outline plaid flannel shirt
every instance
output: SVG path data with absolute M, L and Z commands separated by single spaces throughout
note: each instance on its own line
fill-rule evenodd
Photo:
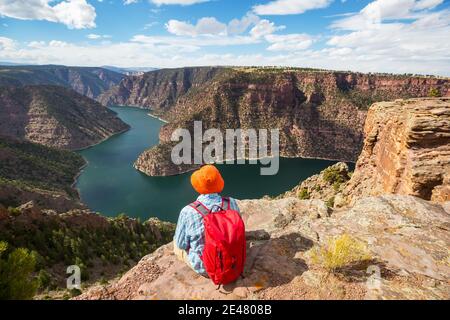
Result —
M 188 252 L 188 258 L 193 269 L 200 274 L 207 274 L 203 263 L 200 257 L 201 257 L 204 247 L 204 229 L 203 218 L 196 210 L 189 206 L 185 206 L 180 213 L 174 238 L 174 241 L 177 247 Z M 197 199 L 210 210 L 215 206 L 220 206 L 222 203 L 222 197 L 218 194 L 208 194 L 206 195 L 200 195 Z M 230 198 L 230 209 L 240 212 L 239 208 L 235 199 Z M 214 208 L 214 212 L 220 209 L 218 208 Z

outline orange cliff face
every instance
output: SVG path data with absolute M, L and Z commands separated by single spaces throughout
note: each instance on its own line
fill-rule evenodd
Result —
M 369 110 L 364 131 L 366 139 L 353 176 L 345 192 L 352 199 L 373 195 L 390 194 L 412 195 L 428 200 L 443 202 L 450 200 L 450 98 L 431 98 L 425 99 L 397 100 L 399 101 L 378 103 L 372 106 Z

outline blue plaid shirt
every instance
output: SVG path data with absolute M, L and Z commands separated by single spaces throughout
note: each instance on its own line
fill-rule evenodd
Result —
M 192 267 L 198 274 L 207 274 L 203 263 L 200 257 L 201 257 L 204 247 L 204 229 L 203 218 L 196 210 L 189 206 L 185 206 L 180 213 L 174 239 L 175 244 L 182 250 L 188 251 L 188 257 Z M 200 195 L 197 199 L 210 210 L 215 206 L 220 206 L 222 203 L 222 197 L 218 194 L 208 194 L 206 195 Z M 230 198 L 230 209 L 240 212 L 239 208 L 235 199 Z M 215 212 L 220 209 L 214 208 Z

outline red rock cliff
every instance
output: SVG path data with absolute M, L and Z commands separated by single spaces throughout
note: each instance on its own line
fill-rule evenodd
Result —
M 375 104 L 369 110 L 364 131 L 366 136 L 365 143 L 354 174 L 345 192 L 353 199 L 365 196 L 392 193 L 406 195 L 413 195 L 427 200 L 450 201 L 450 186 L 449 182 L 450 170 L 450 98 L 440 98 L 438 99 L 422 99 L 400 100 Z
M 368 107 L 374 102 L 402 98 L 421 97 L 428 96 L 433 89 L 443 96 L 450 96 L 450 85 L 448 79 L 386 75 L 377 75 L 341 72 L 324 72 L 307 70 L 255 69 L 224 69 L 210 80 L 176 97 L 175 102 L 161 114 L 171 122 L 162 128 L 160 138 L 162 144 L 168 144 L 173 131 L 178 128 L 192 129 L 195 120 L 202 120 L 204 129 L 214 128 L 225 129 L 229 128 L 280 129 L 280 150 L 282 156 L 293 157 L 321 158 L 345 161 L 356 161 L 363 144 L 363 129 Z M 170 159 L 169 154 L 162 155 L 163 150 L 171 150 L 167 147 L 162 147 L 143 154 L 136 162 L 136 168 L 149 175 L 163 175 L 181 173 L 178 169 L 169 164 Z

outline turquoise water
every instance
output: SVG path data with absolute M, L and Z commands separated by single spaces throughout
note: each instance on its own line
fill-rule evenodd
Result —
M 79 152 L 88 161 L 88 165 L 81 174 L 76 185 L 80 193 L 82 201 L 93 210 L 108 216 L 115 216 L 122 213 L 145 220 L 151 217 L 156 217 L 168 221 L 176 221 L 180 210 L 195 199 L 196 195 L 190 185 L 190 173 L 171 177 L 149 177 L 139 172 L 133 168 L 133 163 L 143 151 L 158 143 L 159 128 L 164 124 L 158 120 L 147 115 L 148 111 L 135 108 L 119 107 L 110 108 L 119 114 L 120 118 L 132 127 L 129 131 L 115 136 L 100 144 Z M 223 194 L 240 199 L 260 198 L 265 195 L 276 196 L 294 187 L 301 181 L 310 176 L 319 172 L 335 162 L 322 160 L 304 159 L 280 159 L 280 172 L 274 176 L 261 176 L 259 165 L 224 165 L 218 166 L 226 183 L 225 189 Z

